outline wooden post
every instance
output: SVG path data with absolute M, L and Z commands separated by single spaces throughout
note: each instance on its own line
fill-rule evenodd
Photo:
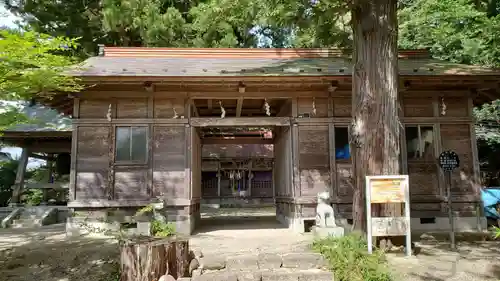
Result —
M 247 196 L 250 197 L 251 197 L 252 181 L 253 176 L 252 171 L 252 160 L 250 160 L 248 170 L 249 168 L 248 173 L 248 192 Z
M 120 281 L 144 281 L 159 280 L 161 276 L 167 274 L 172 276 L 176 279 L 189 276 L 189 247 L 187 239 L 150 237 L 143 237 L 125 241 L 121 246 L 121 255 L 120 259 L 121 271 Z
M 19 162 L 18 168 L 16 173 L 16 177 L 11 200 L 11 204 L 12 206 L 17 205 L 20 203 L 20 199 L 24 186 L 24 180 L 26 169 L 28 163 L 29 155 L 30 153 L 28 148 L 23 148 L 21 156 Z
M 54 168 L 53 165 L 54 164 L 53 159 L 54 155 L 53 154 L 49 154 L 49 159 L 47 160 L 48 174 L 48 183 L 52 183 L 53 181 L 52 175 L 53 173 Z M 43 196 L 42 200 L 41 205 L 46 205 L 48 202 L 48 189 L 46 188 L 44 188 L 42 192 L 43 192 Z
M 331 198 L 332 198 L 336 201 L 338 201 L 338 188 L 336 171 L 335 142 L 335 128 L 334 124 L 329 124 L 328 126 L 329 134 L 329 160 L 330 186 L 330 190 Z
M 217 195 L 219 200 L 220 200 L 221 192 L 221 167 L 220 162 L 218 162 L 217 179 Z

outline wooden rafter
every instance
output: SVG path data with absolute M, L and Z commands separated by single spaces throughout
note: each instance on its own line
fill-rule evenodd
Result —
M 197 108 L 195 103 L 194 100 L 190 100 L 191 106 L 192 106 L 192 110 L 194 117 L 199 117 L 199 115 L 198 108 Z
M 241 117 L 242 108 L 243 106 L 243 102 L 244 98 L 243 97 L 239 97 L 237 101 L 236 113 L 236 117 Z

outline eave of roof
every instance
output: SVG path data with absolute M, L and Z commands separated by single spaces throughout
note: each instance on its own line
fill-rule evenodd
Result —
M 68 74 L 85 78 L 99 79 L 99 77 L 140 77 L 179 78 L 200 77 L 204 78 L 215 77 L 221 78 L 228 77 L 242 78 L 247 77 L 342 77 L 352 76 L 352 66 L 349 53 L 330 49 L 201 49 L 169 48 L 128 48 L 106 47 L 101 52 L 103 56 L 89 58 L 80 66 Z M 426 50 L 399 51 L 399 63 L 400 75 L 407 76 L 464 76 L 468 75 L 479 76 L 500 76 L 500 71 L 496 69 L 446 62 L 432 59 Z

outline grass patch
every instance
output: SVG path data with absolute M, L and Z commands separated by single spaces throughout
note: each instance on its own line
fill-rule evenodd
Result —
M 378 250 L 374 250 L 373 254 L 369 255 L 367 251 L 367 244 L 365 239 L 359 234 L 352 233 L 338 239 L 333 237 L 317 240 L 313 244 L 313 249 L 323 255 L 329 263 L 330 269 L 334 272 L 335 280 L 342 281 L 393 281 L 394 279 L 390 273 L 386 258 L 383 252 Z

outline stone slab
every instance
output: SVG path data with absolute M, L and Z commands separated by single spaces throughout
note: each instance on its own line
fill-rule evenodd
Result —
M 282 258 L 280 255 L 271 253 L 260 253 L 258 256 L 258 263 L 259 269 L 274 269 L 281 268 L 282 264 Z
M 283 254 L 282 257 L 283 262 L 281 267 L 283 268 L 306 269 L 313 269 L 325 267 L 326 263 L 324 259 L 320 254 L 314 253 L 289 253 L 287 254 Z
M 204 256 L 204 257 L 200 259 L 200 267 L 204 270 L 219 270 L 224 269 L 226 265 L 226 261 L 225 258 L 218 256 Z
M 298 281 L 332 281 L 334 280 L 334 276 L 333 272 L 318 270 L 314 270 L 310 271 L 306 271 L 302 272 L 299 276 Z
M 304 270 L 290 269 L 283 268 L 276 270 L 270 270 L 262 271 L 262 281 L 334 281 L 334 273 L 317 269 L 308 270 Z
M 191 281 L 238 281 L 238 276 L 236 272 L 231 272 L 224 270 L 220 270 L 222 271 L 216 271 L 202 274 L 202 275 L 196 277 L 192 277 Z
M 299 279 L 300 273 L 291 271 L 284 269 L 280 269 L 282 270 L 274 270 L 266 271 L 262 272 L 262 281 L 299 281 Z
M 257 270 L 259 269 L 258 260 L 258 256 L 256 255 L 239 255 L 237 256 L 233 256 L 227 259 L 226 262 L 226 268 L 229 270 Z
M 312 228 L 312 232 L 314 236 L 318 238 L 337 237 L 343 237 L 344 235 L 344 228 L 339 226 L 337 227 L 316 227 L 316 226 Z
M 240 271 L 237 273 L 237 277 L 238 281 L 261 281 L 262 279 L 262 272 L 260 271 Z

